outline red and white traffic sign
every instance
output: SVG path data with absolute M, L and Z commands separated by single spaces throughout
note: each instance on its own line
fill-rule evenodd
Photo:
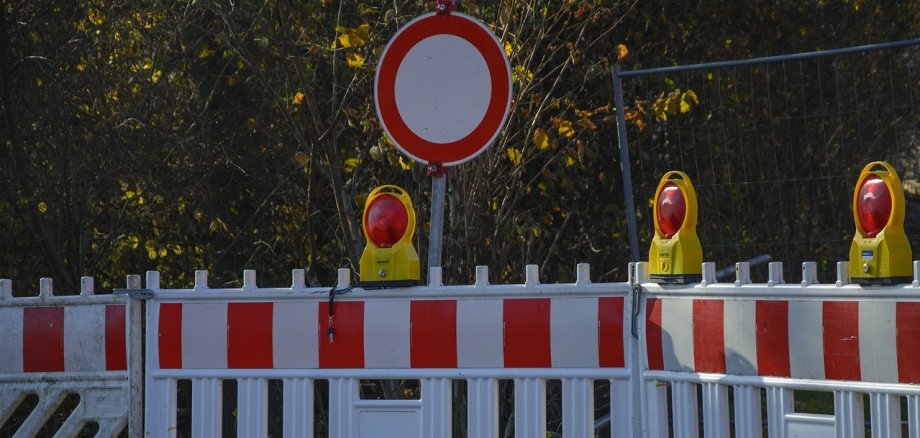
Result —
M 460 164 L 476 156 L 493 142 L 507 119 L 512 93 L 510 65 L 501 45 L 492 32 L 481 22 L 465 14 L 454 12 L 444 15 L 430 13 L 418 17 L 399 29 L 387 44 L 378 63 L 375 81 L 375 100 L 378 117 L 390 138 L 402 152 L 421 163 L 438 163 L 445 166 Z

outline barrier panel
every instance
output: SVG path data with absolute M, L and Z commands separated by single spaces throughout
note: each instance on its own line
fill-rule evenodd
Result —
M 703 281 L 699 284 L 675 286 L 643 285 L 641 336 L 644 436 L 698 437 L 758 436 L 781 437 L 862 437 L 869 431 L 872 437 L 901 437 L 903 428 L 908 437 L 920 437 L 920 364 L 917 353 L 920 342 L 920 266 L 914 261 L 914 284 L 891 286 L 870 286 L 847 284 L 848 263 L 838 263 L 838 282 L 829 285 L 816 283 L 814 262 L 803 264 L 803 281 L 785 285 L 780 262 L 770 263 L 768 284 L 751 284 L 748 264 L 738 263 L 736 283 L 715 283 L 714 266 L 705 263 Z M 832 393 L 833 407 L 829 413 L 799 412 L 794 396 L 799 391 Z M 639 265 L 639 278 L 647 278 L 645 263 Z
M 0 403 L 0 424 L 4 435 L 28 437 L 41 435 L 75 436 L 83 430 L 97 429 L 97 436 L 116 436 L 125 429 L 128 421 L 128 393 L 125 298 L 111 295 L 93 295 L 93 279 L 85 276 L 81 282 L 81 294 L 77 296 L 54 296 L 51 279 L 41 279 L 39 297 L 12 298 L 12 282 L 0 279 Z M 60 423 L 56 432 L 50 423 Z
M 546 436 L 546 380 L 561 380 L 563 436 L 594 436 L 594 380 L 610 381 L 612 436 L 634 436 L 637 423 L 631 362 L 635 347 L 627 324 L 631 310 L 628 283 L 591 284 L 587 265 L 579 265 L 579 279 L 573 284 L 538 284 L 536 266 L 528 266 L 525 285 L 489 285 L 487 268 L 479 267 L 474 286 L 431 286 L 367 291 L 349 286 L 349 270 L 342 270 L 336 291 L 304 287 L 303 271 L 295 269 L 291 288 L 256 288 L 255 271 L 245 271 L 242 289 L 209 289 L 206 271 L 197 272 L 194 290 L 160 290 L 158 272 L 147 274 L 147 287 L 153 294 L 147 305 L 146 431 L 149 436 L 176 436 L 178 380 L 191 380 L 191 436 L 222 436 L 222 380 L 237 379 L 236 433 L 240 436 L 266 436 L 268 425 L 268 381 L 281 380 L 284 394 L 280 409 L 284 436 L 314 436 L 315 381 L 328 380 L 328 428 L 320 434 L 332 437 L 418 437 L 452 436 L 452 380 L 466 381 L 468 436 L 500 437 L 498 380 L 513 379 L 515 436 Z M 370 379 L 420 379 L 420 397 L 416 400 L 365 400 L 360 396 L 360 381 Z

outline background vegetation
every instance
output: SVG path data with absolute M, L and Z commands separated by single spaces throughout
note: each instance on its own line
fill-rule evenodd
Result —
M 311 285 L 332 285 L 337 267 L 356 267 L 363 244 L 359 221 L 364 195 L 379 183 L 397 184 L 412 192 L 421 221 L 416 245 L 424 261 L 430 182 L 423 169 L 402 156 L 386 139 L 373 110 L 373 78 L 376 61 L 387 40 L 409 19 L 433 9 L 433 2 L 407 1 L 66 1 L 1 0 L 0 19 L 0 276 L 13 279 L 16 295 L 37 293 L 37 277 L 52 276 L 60 293 L 76 292 L 80 275 L 93 275 L 102 289 L 122 286 L 126 274 L 159 269 L 165 287 L 190 287 L 194 269 L 209 269 L 212 284 L 237 286 L 243 269 L 258 268 L 262 285 L 287 285 L 291 268 L 307 268 Z M 491 266 L 493 282 L 521 280 L 524 263 L 538 263 L 546 281 L 571 281 L 576 262 L 591 262 L 596 280 L 624 280 L 628 253 L 611 79 L 613 62 L 632 69 L 792 53 L 911 38 L 920 32 L 920 2 L 844 0 L 721 2 L 643 1 L 466 1 L 459 9 L 488 23 L 505 46 L 513 68 L 515 98 L 507 127 L 487 153 L 450 171 L 444 262 L 447 283 L 468 282 L 477 263 Z M 627 96 L 629 111 L 664 104 L 680 84 L 649 81 L 633 84 Z M 669 125 L 650 112 L 630 123 L 634 133 L 639 124 Z M 820 212 L 786 212 L 788 222 L 795 223 L 800 213 L 821 224 Z M 648 215 L 644 193 L 636 193 L 640 214 Z M 727 222 L 731 216 L 725 204 L 713 216 Z M 790 153 L 778 167 L 791 166 L 798 159 Z

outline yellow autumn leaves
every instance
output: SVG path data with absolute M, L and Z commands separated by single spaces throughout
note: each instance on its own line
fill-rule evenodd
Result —
M 359 53 L 356 49 L 365 45 L 370 40 L 370 25 L 366 23 L 354 28 L 350 28 L 339 26 L 335 30 L 339 34 L 338 41 L 341 46 L 346 49 L 345 56 L 346 65 L 351 68 L 359 68 L 363 66 L 365 61 L 365 57 Z
M 556 134 L 559 138 L 572 139 L 576 134 L 576 127 L 586 130 L 594 131 L 598 127 L 586 116 L 574 123 L 572 121 L 562 118 L 553 118 L 549 121 L 555 128 Z M 552 139 L 551 134 L 552 130 L 548 131 L 542 128 L 536 128 L 533 132 L 531 140 L 538 151 L 543 151 L 556 147 L 556 142 Z M 505 150 L 505 157 L 514 165 L 520 165 L 523 161 L 524 156 L 522 149 L 512 147 Z M 574 164 L 574 160 L 570 160 L 568 156 L 565 164 L 570 165 Z M 591 113 L 587 112 L 578 111 L 578 113 Z
M 661 121 L 666 121 L 669 115 L 685 114 L 694 106 L 700 103 L 695 91 L 689 89 L 684 91 L 678 88 L 668 93 L 662 92 L 652 104 L 652 109 L 657 119 Z

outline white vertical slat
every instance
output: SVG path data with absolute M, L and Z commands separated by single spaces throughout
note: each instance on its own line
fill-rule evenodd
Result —
M 283 381 L 284 388 L 283 393 L 283 436 L 295 438 L 313 438 L 314 434 L 313 424 L 314 420 L 314 385 L 312 379 L 302 378 L 290 378 Z
M 834 391 L 835 413 L 835 433 L 837 438 L 859 438 L 865 436 L 863 400 L 862 394 L 856 393 L 849 391 Z
M 758 438 L 762 438 L 762 417 L 760 388 L 743 385 L 738 385 L 733 387 L 735 430 L 735 435 L 739 437 Z
M 268 435 L 268 380 L 259 378 L 240 378 L 238 384 L 237 435 L 244 437 L 263 437 Z
M 773 387 L 766 388 L 767 398 L 767 410 L 768 438 L 785 438 L 785 415 L 793 412 L 793 391 L 788 389 Z
M 871 437 L 876 438 L 901 437 L 901 425 L 900 396 L 892 394 L 870 394 L 871 430 Z
M 668 409 L 667 402 L 667 385 L 665 381 L 647 380 L 644 385 L 645 387 L 644 396 L 645 432 L 644 436 L 651 437 L 667 437 L 669 434 Z
M 222 380 L 217 378 L 201 378 L 192 380 L 192 436 L 197 438 L 202 437 L 211 437 L 218 438 L 222 436 Z
M 639 406 L 632 407 L 632 385 L 630 381 L 625 379 L 610 380 L 610 388 L 611 392 L 610 397 L 611 403 L 610 414 L 611 418 L 610 429 L 612 438 L 625 438 L 640 434 L 638 430 L 633 435 L 632 428 L 632 415 L 641 415 Z
M 515 436 L 528 437 L 546 437 L 546 401 L 545 380 L 538 378 L 519 378 L 514 381 L 515 397 L 514 395 Z
M 450 437 L 452 432 L 452 383 L 450 379 L 444 378 L 429 378 L 421 380 L 421 425 L 422 429 L 421 436 L 426 437 Z
M 562 379 L 563 437 L 589 437 L 594 435 L 594 383 L 593 379 L 577 378 Z
M 672 382 L 671 386 L 672 390 L 672 405 L 674 432 L 674 438 L 699 438 L 699 421 L 697 399 L 697 384 L 685 382 Z
M 468 405 L 467 422 L 468 435 L 471 437 L 498 438 L 498 381 L 494 379 L 482 378 L 472 378 L 467 380 Z
M 920 438 L 920 395 L 907 395 L 908 419 L 908 428 L 909 438 Z
M 328 436 L 333 437 L 349 438 L 353 436 L 353 430 L 355 430 L 353 415 L 353 402 L 359 398 L 358 380 L 347 378 L 335 378 L 329 380 L 329 427 Z
M 707 438 L 729 438 L 729 420 L 728 397 L 728 390 L 727 386 L 711 383 L 702 383 L 703 419 L 703 432 Z

